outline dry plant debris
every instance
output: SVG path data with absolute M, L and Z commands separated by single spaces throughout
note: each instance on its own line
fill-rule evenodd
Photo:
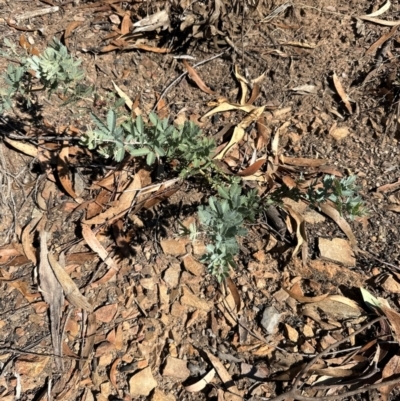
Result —
M 360 0 L 328 5 L 282 3 L 273 7 L 266 1 L 170 1 L 140 2 L 115 0 L 43 2 L 11 2 L 0 6 L 7 18 L 0 19 L 4 39 L 0 59 L 6 77 L 1 89 L 0 200 L 2 205 L 0 263 L 1 306 L 0 321 L 0 400 L 29 399 L 78 400 L 110 399 L 191 400 L 357 400 L 366 393 L 385 400 L 398 399 L 400 318 L 397 295 L 400 291 L 398 235 L 399 190 L 398 111 L 399 86 L 396 71 L 398 20 L 376 18 L 397 7 L 389 2 L 367 10 Z

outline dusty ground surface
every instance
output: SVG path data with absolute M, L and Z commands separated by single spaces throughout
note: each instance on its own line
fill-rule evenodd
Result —
M 124 19 L 134 22 L 166 8 L 164 2 L 101 1 L 4 1 L 0 1 L 0 36 L 15 45 L 15 50 L 3 45 L 0 60 L 1 71 L 23 53 L 27 42 L 42 52 L 53 37 L 62 38 L 70 30 L 66 43 L 71 53 L 82 60 L 87 73 L 86 83 L 95 85 L 97 94 L 61 108 L 62 98 L 38 94 L 38 107 L 34 110 L 3 114 L 0 131 L 4 139 L 12 133 L 14 140 L 29 147 L 18 148 L 15 142 L 0 143 L 1 202 L 0 298 L 0 400 L 58 400 L 206 400 L 275 399 L 294 387 L 296 391 L 278 398 L 320 400 L 330 396 L 348 400 L 397 399 L 396 390 L 384 386 L 360 393 L 361 386 L 371 386 L 398 374 L 399 304 L 399 224 L 398 205 L 399 153 L 397 121 L 399 36 L 393 27 L 355 19 L 383 7 L 383 2 L 305 0 L 298 4 L 260 0 L 253 10 L 251 0 L 227 2 L 211 24 L 215 1 L 180 2 L 180 7 L 170 7 L 170 29 L 119 38 Z M 200 123 L 205 135 L 215 136 L 219 145 L 227 142 L 232 131 L 218 135 L 227 124 L 236 124 L 244 117 L 239 111 L 221 113 L 210 118 L 199 119 L 212 108 L 208 103 L 222 97 L 238 103 L 241 88 L 234 74 L 235 68 L 250 81 L 264 74 L 255 106 L 265 106 L 265 146 L 259 149 L 257 157 L 271 157 L 271 141 L 279 130 L 279 155 L 296 159 L 295 165 L 272 157 L 272 162 L 281 166 L 275 177 L 279 186 L 288 176 L 295 180 L 303 174 L 319 178 L 325 173 L 357 176 L 370 215 L 349 223 L 359 247 L 354 250 L 355 242 L 328 216 L 291 204 L 306 221 L 308 260 L 292 254 L 296 244 L 296 221 L 282 213 L 287 228 L 284 240 L 271 227 L 271 222 L 261 218 L 241 241 L 238 268 L 224 285 L 219 285 L 198 260 L 204 252 L 204 243 L 179 236 L 179 221 L 188 224 L 195 218 L 198 205 L 206 203 L 210 189 L 191 180 L 173 188 L 177 191 L 153 207 L 134 208 L 113 221 L 95 218 L 113 207 L 118 209 L 118 195 L 135 175 L 140 175 L 142 186 L 164 182 L 129 159 L 122 164 L 106 163 L 72 141 L 59 142 L 42 139 L 47 135 L 78 135 L 86 129 L 90 109 L 102 117 L 116 98 L 112 80 L 146 116 L 154 108 L 174 121 L 191 119 Z M 54 254 L 95 312 L 74 307 L 70 299 L 60 301 L 58 336 L 63 357 L 55 357 L 49 316 L 52 312 L 40 274 L 45 251 Z M 169 86 L 185 70 L 181 55 L 191 55 L 190 64 L 207 61 L 195 70 L 214 94 L 205 93 L 187 75 Z M 369 309 L 360 287 L 388 302 L 379 312 Z M 377 17 L 392 22 L 400 19 L 398 2 L 394 1 L 388 11 Z M 57 5 L 59 11 L 28 19 L 21 18 L 25 13 Z M 339 340 L 344 341 L 305 369 L 305 363 Z M 344 102 L 333 79 L 335 73 L 350 101 Z M 372 44 L 392 30 L 393 34 L 383 45 L 371 49 Z M 249 165 L 249 157 L 237 152 L 241 170 Z M 203 23 L 182 28 L 182 21 L 192 18 Z M 371 323 L 378 313 L 386 315 L 389 322 Z M 323 168 L 313 166 L 310 159 L 324 159 Z M 249 137 L 258 135 L 254 123 L 249 130 Z M 366 324 L 359 335 L 345 339 Z M 247 181 L 262 188 L 268 183 Z M 68 175 L 60 174 L 66 161 Z M 150 200 L 144 196 L 133 205 Z

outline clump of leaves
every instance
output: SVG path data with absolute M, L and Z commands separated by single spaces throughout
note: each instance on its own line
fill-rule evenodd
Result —
M 360 187 L 356 185 L 357 176 L 351 176 L 339 179 L 333 175 L 327 175 L 323 177 L 322 186 L 319 186 L 315 183 L 309 187 L 305 197 L 313 205 L 317 207 L 319 204 L 328 200 L 333 202 L 341 215 L 347 215 L 352 220 L 357 216 L 364 216 L 367 212 L 362 199 L 358 194 Z
M 218 187 L 218 193 L 221 199 L 214 197 L 209 198 L 209 205 L 200 207 L 198 213 L 201 229 L 207 236 L 211 243 L 207 247 L 207 253 L 202 257 L 202 262 L 207 263 L 209 271 L 220 282 L 228 276 L 230 268 L 236 268 L 234 258 L 239 252 L 239 246 L 237 241 L 237 237 L 246 235 L 247 231 L 244 225 L 247 222 L 254 222 L 259 206 L 258 197 L 255 190 L 251 190 L 246 194 L 242 194 L 242 189 L 238 184 L 234 184 L 229 189 L 222 187 Z M 190 227 L 192 238 L 195 238 L 198 234 L 194 226 Z
M 81 64 L 81 60 L 74 60 L 72 56 L 69 54 L 67 49 L 58 39 L 54 38 L 47 49 L 39 56 L 33 56 L 27 59 L 27 67 L 35 72 L 35 75 L 48 91 L 53 92 L 62 83 L 65 87 L 65 88 L 81 80 L 85 77 L 85 71 L 80 68 Z
M 12 107 L 12 100 L 18 93 L 29 107 L 31 104 L 31 95 L 33 80 L 34 76 L 38 83 L 43 85 L 43 90 L 47 91 L 51 94 L 62 86 L 65 92 L 85 77 L 85 71 L 80 66 L 82 61 L 76 60 L 68 53 L 67 48 L 57 39 L 53 39 L 49 46 L 42 55 L 29 57 L 22 61 L 20 66 L 8 65 L 7 72 L 3 75 L 6 85 L 0 89 L 0 111 L 8 109 Z
M 299 188 L 295 187 L 290 189 L 285 185 L 283 185 L 272 193 L 266 203 L 280 204 L 283 198 L 287 197 L 297 201 L 301 199 L 305 199 L 310 202 L 311 206 L 318 208 L 320 204 L 329 201 L 333 202 L 340 214 L 348 217 L 352 220 L 358 216 L 365 216 L 367 213 L 364 203 L 359 193 L 360 187 L 356 185 L 357 176 L 351 176 L 339 179 L 333 175 L 325 175 L 322 180 L 322 185 L 317 179 L 309 186 L 306 193 L 302 192 Z
M 146 156 L 147 165 L 153 165 L 156 159 L 165 158 L 169 160 L 176 159 L 181 164 L 180 169 L 183 176 L 193 174 L 195 170 L 208 167 L 211 163 L 211 156 L 215 148 L 215 141 L 202 137 L 202 130 L 191 121 L 176 129 L 167 119 L 159 119 L 155 113 L 150 113 L 149 118 L 151 124 L 145 124 L 141 115 L 134 119 L 130 118 L 118 125 L 116 110 L 108 110 L 105 124 L 97 115 L 91 114 L 96 127 L 87 131 L 83 137 L 81 143 L 91 149 L 97 149 L 100 154 L 107 158 L 111 158 L 121 162 L 127 152 L 134 157 Z

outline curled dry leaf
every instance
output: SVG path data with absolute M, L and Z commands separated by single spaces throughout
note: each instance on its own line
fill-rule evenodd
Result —
M 377 188 L 377 192 L 381 192 L 383 193 L 388 192 L 392 192 L 397 190 L 400 189 L 400 179 L 399 179 L 395 182 L 390 184 L 386 184 L 381 186 Z
M 349 100 L 348 96 L 344 90 L 342 85 L 337 75 L 334 72 L 333 77 L 333 82 L 337 92 L 344 104 L 350 115 L 351 113 L 352 115 L 352 107 L 349 101 Z
M 283 287 L 284 291 L 285 291 L 293 298 L 297 301 L 301 303 L 311 303 L 323 301 L 325 299 L 329 296 L 329 293 L 313 297 L 305 296 L 302 295 L 296 291 L 296 292 Z
M 118 372 L 117 369 L 118 364 L 120 363 L 122 359 L 118 358 L 113 362 L 113 363 L 110 370 L 110 380 L 116 391 L 118 392 L 117 375 Z
M 376 18 L 372 18 L 367 16 L 362 16 L 357 18 L 371 22 L 381 25 L 388 26 L 395 26 L 400 24 L 400 20 L 390 21 L 380 19 Z
M 37 147 L 34 146 L 28 143 L 20 142 L 22 141 L 15 140 L 5 137 L 3 138 L 4 142 L 5 142 L 17 150 L 27 155 L 35 158 L 38 156 L 38 152 Z
M 135 28 L 132 33 L 143 32 L 148 32 L 153 31 L 159 28 L 163 30 L 167 29 L 170 25 L 169 12 L 166 8 L 161 11 L 146 17 L 141 20 L 134 23 L 133 25 Z
M 400 373 L 400 356 L 396 355 L 394 355 L 389 361 L 384 368 L 382 372 L 382 379 L 390 378 L 392 376 Z M 397 385 L 392 385 L 390 386 L 383 386 L 379 388 L 382 398 L 383 401 L 387 401 L 391 392 L 396 386 Z
M 92 306 L 84 296 L 80 293 L 79 289 L 76 284 L 62 267 L 51 253 L 48 254 L 48 259 L 56 277 L 63 289 L 65 296 L 70 303 L 75 307 L 83 309 L 88 312 L 92 312 Z
M 264 111 L 265 106 L 255 108 L 255 109 L 246 116 L 235 128 L 231 139 L 227 146 L 217 155 L 216 154 L 215 159 L 219 160 L 223 158 L 232 148 L 236 144 L 242 140 L 245 134 L 245 130 L 255 121 L 257 121 Z
M 191 392 L 198 392 L 204 389 L 208 383 L 209 384 L 212 381 L 216 373 L 214 368 L 213 368 L 202 378 L 196 382 L 191 385 L 187 386 L 184 387 L 186 391 Z
M 353 233 L 349 224 L 340 214 L 338 210 L 326 202 L 319 204 L 319 206 L 322 212 L 332 219 L 341 229 L 346 235 L 350 241 L 351 245 L 353 248 L 357 246 L 357 240 Z
M 363 17 L 376 17 L 384 13 L 390 9 L 391 4 L 390 0 L 388 0 L 381 8 L 374 12 L 366 15 L 361 16 Z
M 206 354 L 224 385 L 227 390 L 224 395 L 225 401 L 242 401 L 242 394 L 234 383 L 231 376 L 226 369 L 219 359 L 209 352 L 205 350 Z
M 225 99 L 224 101 L 208 112 L 202 117 L 201 117 L 200 121 L 204 121 L 204 119 L 213 115 L 217 113 L 220 113 L 233 110 L 240 110 L 249 113 L 256 109 L 258 107 L 251 105 L 242 105 L 229 102 Z
M 186 60 L 182 60 L 185 67 L 188 72 L 189 77 L 191 78 L 202 91 L 208 94 L 214 94 L 215 92 L 210 89 L 204 82 L 198 74 L 196 70 L 191 66 L 189 64 Z
M 248 80 L 239 73 L 238 65 L 235 65 L 234 70 L 234 72 L 235 76 L 239 83 L 241 88 L 241 92 L 240 105 L 244 105 L 246 104 L 246 100 L 248 89 L 248 84 L 249 84 Z
M 300 214 L 295 211 L 288 205 L 284 205 L 284 208 L 295 221 L 296 223 L 296 232 L 297 244 L 293 252 L 292 257 L 294 258 L 297 254 L 302 247 L 302 259 L 304 266 L 307 261 L 307 237 L 305 229 L 305 225 L 304 218 Z
M 131 110 L 132 110 L 133 102 L 129 97 L 129 96 L 124 93 L 120 87 L 116 85 L 114 81 L 112 81 L 114 88 L 119 96 L 125 101 L 125 105 Z
M 88 225 L 82 224 L 82 233 L 85 240 L 91 249 L 99 255 L 99 256 L 109 268 L 109 271 L 101 278 L 97 281 L 91 284 L 92 287 L 99 285 L 108 281 L 119 271 L 118 267 L 105 249 L 98 240 L 93 232 Z
M 71 173 L 70 172 L 68 164 L 69 152 L 69 148 L 68 144 L 64 144 L 63 148 L 61 150 L 58 155 L 57 162 L 57 170 L 58 176 L 62 185 L 64 189 L 68 194 L 70 196 L 78 203 L 82 203 L 83 199 L 77 196 L 73 188 L 72 182 L 70 178 Z
M 121 34 L 124 35 L 128 34 L 130 32 L 131 24 L 130 12 L 126 12 L 123 18 L 121 25 Z
M 83 221 L 86 224 L 102 224 L 106 222 L 106 221 L 111 224 L 114 221 L 118 220 L 122 215 L 128 211 L 132 204 L 138 192 L 142 187 L 142 179 L 141 177 L 145 178 L 147 172 L 141 169 L 135 176 L 131 183 L 124 191 L 120 197 L 118 201 L 116 206 L 112 206 L 104 212 L 90 219 L 87 219 Z
M 369 49 L 367 50 L 366 55 L 372 54 L 377 50 L 387 41 L 395 34 L 399 25 L 400 24 L 396 25 L 391 29 L 389 33 L 382 35 L 377 41 L 373 43 Z
M 54 355 L 59 356 L 55 358 L 57 367 L 61 372 L 63 369 L 62 354 L 60 334 L 60 327 L 61 311 L 64 301 L 64 297 L 62 287 L 55 275 L 53 270 L 50 265 L 48 260 L 47 237 L 47 232 L 43 230 L 40 233 L 40 253 L 39 276 L 41 291 L 44 299 L 49 306 L 50 310 L 50 329 L 54 354 Z
M 240 176 L 244 177 L 253 175 L 263 166 L 266 161 L 266 159 L 264 158 L 258 160 L 248 167 L 240 172 L 237 173 L 238 176 Z
M 64 35 L 64 41 L 67 48 L 69 48 L 69 40 L 68 40 L 71 36 L 73 31 L 77 28 L 83 24 L 83 22 L 81 21 L 72 21 L 72 22 L 68 24 L 65 30 Z

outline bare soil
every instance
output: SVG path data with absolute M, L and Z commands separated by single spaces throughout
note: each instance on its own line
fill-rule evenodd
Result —
M 285 2 L 260 0 L 256 9 L 251 10 L 251 0 L 224 2 L 227 13 L 218 17 L 219 35 L 190 38 L 191 30 L 180 32 L 181 19 L 193 11 L 190 1 L 180 13 L 172 7 L 172 28 L 145 34 L 138 43 L 152 45 L 153 51 L 123 48 L 103 53 L 102 49 L 111 42 L 107 37 L 121 27 L 110 16 L 129 11 L 133 23 L 164 8 L 167 2 L 99 1 L 0 1 L 0 37 L 13 42 L 21 55 L 21 34 L 41 52 L 53 37 L 61 38 L 72 22 L 80 23 L 67 40 L 69 52 L 83 61 L 88 83 L 96 86 L 96 96 L 61 108 L 62 99 L 54 95 L 49 98 L 39 92 L 37 110 L 21 110 L 1 116 L 1 136 L 25 134 L 33 139 L 19 142 L 58 153 L 60 143 L 35 139 L 47 135 L 63 135 L 63 128 L 71 126 L 82 133 L 90 123 L 89 110 L 103 116 L 116 99 L 113 81 L 146 115 L 153 109 L 170 116 L 171 121 L 184 117 L 199 122 L 205 135 L 216 137 L 219 145 L 228 139 L 217 135 L 228 123 L 237 124 L 244 115 L 230 111 L 204 120 L 199 119 L 211 109 L 210 102 L 223 97 L 237 103 L 241 92 L 234 74 L 235 64 L 248 81 L 265 74 L 256 103 L 271 113 L 285 108 L 287 112 L 267 122 L 266 130 L 271 139 L 284 123 L 289 122 L 279 140 L 279 154 L 292 158 L 326 159 L 330 169 L 345 175 L 357 175 L 369 217 L 348 221 L 362 251 L 353 253 L 357 263 L 351 267 L 320 258 L 319 238 L 348 240 L 338 225 L 328 217 L 306 224 L 309 261 L 302 264 L 301 255 L 292 257 L 297 235 L 288 228 L 284 242 L 263 218 L 249 228 L 248 237 L 240 239 L 242 252 L 227 284 L 221 286 L 198 260 L 204 251 L 204 242 L 179 237 L 179 221 L 188 224 L 195 218 L 198 205 L 206 204 L 211 189 L 192 180 L 181 184 L 175 193 L 154 207 L 125 215 L 113 225 L 101 224 L 90 226 L 108 255 L 103 261 L 82 236 L 82 222 L 88 218 L 86 206 L 98 199 L 101 188 L 95 184 L 113 171 L 122 180 L 123 169 L 133 176 L 139 169 L 131 159 L 122 165 L 104 162 L 73 142 L 66 142 L 74 187 L 82 201 L 80 206 L 65 190 L 57 174 L 57 160 L 29 156 L 4 141 L 0 145 L 1 211 L 0 224 L 0 328 L 0 400 L 42 400 L 51 398 L 55 400 L 203 400 L 272 399 L 287 392 L 306 361 L 330 345 L 341 340 L 375 317 L 361 297 L 361 287 L 386 300 L 394 311 L 399 311 L 399 214 L 387 208 L 398 203 L 397 189 L 379 190 L 382 186 L 399 180 L 400 155 L 397 124 L 399 36 L 395 33 L 386 45 L 368 53 L 371 45 L 393 28 L 355 18 L 377 10 L 383 2 L 306 0 L 289 6 L 276 16 L 270 14 Z M 399 332 L 391 319 L 392 332 L 383 323 L 372 325 L 361 334 L 339 346 L 344 349 L 368 344 L 372 348 L 344 361 L 343 354 L 332 354 L 315 372 L 307 372 L 307 385 L 318 377 L 340 386 L 316 390 L 306 386 L 302 394 L 316 401 L 333 394 L 344 400 L 384 399 L 384 392 L 376 389 L 357 395 L 339 395 L 399 373 L 388 361 L 397 362 Z M 59 332 L 63 354 L 63 367 L 59 368 L 50 333 L 49 309 L 38 278 L 40 239 L 32 222 L 38 222 L 38 212 L 47 219 L 48 249 L 64 260 L 63 266 L 96 311 L 90 314 L 63 302 Z M 168 87 L 186 68 L 177 56 L 190 55 L 192 65 L 219 55 L 195 69 L 214 95 L 205 93 L 187 76 Z M 332 300 L 304 299 L 324 294 L 339 295 L 357 304 L 360 309 L 344 310 Z M 50 7 L 53 2 L 60 11 L 25 20 L 17 17 L 31 11 Z M 214 368 L 217 372 L 211 383 L 194 392 L 186 390 Z M 346 108 L 332 80 L 335 73 L 350 99 L 351 111 Z M 110 269 L 107 258 L 112 258 L 119 271 L 111 279 L 94 286 Z M 377 18 L 399 20 L 399 2 L 393 1 L 389 11 Z M 115 205 L 115 191 L 100 202 L 100 211 Z M 335 128 L 347 128 L 348 134 L 338 141 L 331 135 Z M 7 57 L 1 54 L 0 69 L 4 71 L 16 54 Z M 201 19 L 213 8 L 213 1 L 198 2 L 208 12 L 196 16 Z M 362 378 L 375 361 L 379 366 L 379 373 Z M 149 184 L 163 181 L 148 173 Z M 154 48 L 170 48 L 170 53 L 156 53 Z M 307 167 L 300 167 L 293 174 L 307 173 Z M 344 369 L 331 375 L 322 369 Z M 278 320 L 268 333 L 274 313 Z M 381 339 L 380 349 L 370 341 Z M 396 389 L 386 399 L 397 398 Z M 345 385 L 349 375 L 356 382 Z M 332 380 L 340 374 L 341 383 Z M 162 93 L 164 102 L 156 103 Z M 311 92 L 303 85 L 313 85 Z

